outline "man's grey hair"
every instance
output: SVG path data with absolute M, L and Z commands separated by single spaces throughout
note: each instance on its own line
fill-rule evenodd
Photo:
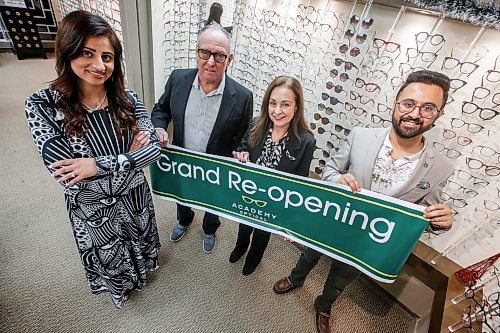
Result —
M 206 31 L 211 30 L 221 31 L 227 39 L 228 41 L 228 54 L 231 53 L 231 34 L 227 31 L 219 24 L 215 22 L 212 22 L 199 31 L 198 36 L 197 45 L 197 49 L 199 46 L 199 42 L 201 37 Z

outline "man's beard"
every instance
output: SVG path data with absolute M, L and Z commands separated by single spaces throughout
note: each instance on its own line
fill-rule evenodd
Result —
M 404 116 L 400 118 L 399 122 L 396 121 L 394 113 L 393 115 L 392 120 L 393 127 L 397 135 L 402 138 L 408 139 L 413 138 L 424 133 L 433 127 L 433 123 L 425 127 L 423 125 L 423 119 L 416 119 L 409 117 Z M 407 129 L 400 126 L 403 121 L 413 121 L 420 126 L 413 129 Z

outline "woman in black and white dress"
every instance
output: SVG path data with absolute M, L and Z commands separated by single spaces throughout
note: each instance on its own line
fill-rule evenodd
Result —
M 293 174 L 307 177 L 316 142 L 304 116 L 304 99 L 301 85 L 296 79 L 285 76 L 280 76 L 273 80 L 267 90 L 263 99 L 260 116 L 252 121 L 241 143 L 233 154 L 240 162 L 252 162 L 270 168 Z M 240 223 L 236 246 L 230 255 L 229 261 L 233 263 L 237 261 L 248 251 L 242 273 L 246 275 L 252 274 L 260 262 L 270 239 L 270 233 Z
M 158 269 L 158 250 L 160 246 L 151 194 L 142 169 L 159 158 L 160 154 L 158 139 L 142 102 L 134 92 L 125 90 L 122 66 L 122 47 L 116 35 L 108 23 L 98 16 L 82 11 L 69 13 L 62 21 L 56 39 L 56 69 L 58 76 L 48 88 L 37 91 L 26 100 L 25 109 L 30 130 L 43 162 L 52 174 L 63 186 L 69 216 L 77 246 L 92 294 L 109 291 L 116 307 L 121 308 L 132 290 L 140 290 L 146 283 L 146 272 Z

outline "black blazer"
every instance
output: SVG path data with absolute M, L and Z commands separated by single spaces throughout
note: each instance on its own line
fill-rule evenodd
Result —
M 307 177 L 309 174 L 310 163 L 311 163 L 316 145 L 316 141 L 313 135 L 308 132 L 299 132 L 299 139 L 292 135 L 291 135 L 285 146 L 284 154 L 281 158 L 276 170 Z M 251 130 L 249 127 L 242 141 L 236 151 L 248 151 L 250 156 L 250 161 L 255 163 L 262 153 L 262 152 L 266 137 L 262 138 L 256 146 L 250 146 L 248 141 Z M 251 128 L 256 122 L 252 121 Z
M 225 86 L 219 111 L 217 118 L 207 144 L 206 152 L 211 154 L 232 157 L 232 151 L 235 150 L 247 130 L 249 122 L 253 114 L 253 97 L 251 91 L 241 85 L 226 75 Z M 184 124 L 185 116 L 185 111 L 192 84 L 198 71 L 197 69 L 179 69 L 173 71 L 166 84 L 165 91 L 153 108 L 151 119 L 154 127 L 167 129 L 171 120 L 173 120 L 173 137 L 172 144 L 182 147 L 184 146 L 184 128 L 190 124 Z

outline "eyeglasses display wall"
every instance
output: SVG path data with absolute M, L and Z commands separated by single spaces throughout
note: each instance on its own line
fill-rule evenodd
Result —
M 450 231 L 438 236 L 424 234 L 422 240 L 460 264 L 466 266 L 499 251 L 500 183 L 500 49 L 500 34 L 497 30 L 448 19 L 444 15 L 434 16 L 367 3 L 354 5 L 347 1 L 238 1 L 234 3 L 232 44 L 235 59 L 228 71 L 229 75 L 253 91 L 256 113 L 260 108 L 260 103 L 268 85 L 276 76 L 284 74 L 298 77 L 304 89 L 306 114 L 317 140 L 317 147 L 311 169 L 319 175 L 327 160 L 339 147 L 354 126 L 373 127 L 390 127 L 395 95 L 409 73 L 421 69 L 440 71 L 450 76 L 452 87 L 444 115 L 437 122 L 437 127 L 429 132 L 427 143 L 442 153 L 455 167 L 455 171 L 444 191 L 443 199 L 453 210 L 455 225 Z M 156 64 L 163 62 L 155 74 L 158 79 L 157 92 L 161 91 L 172 68 L 196 67 L 196 36 L 208 13 L 209 1 L 177 1 L 165 1 L 155 14 L 158 31 L 154 31 L 160 41 L 162 60 L 155 59 Z M 230 1 L 218 1 L 225 6 Z
M 27 8 L 0 6 L 0 13 L 7 29 L 13 46 L 18 59 L 21 60 L 31 56 L 40 56 L 46 59 L 47 56 L 43 47 L 39 33 L 33 17 L 33 11 Z
M 58 6 L 62 17 L 69 13 L 73 11 L 80 10 L 85 10 L 102 17 L 111 25 L 117 34 L 120 40 L 123 40 L 122 33 L 121 17 L 120 16 L 119 0 L 58 0 Z

